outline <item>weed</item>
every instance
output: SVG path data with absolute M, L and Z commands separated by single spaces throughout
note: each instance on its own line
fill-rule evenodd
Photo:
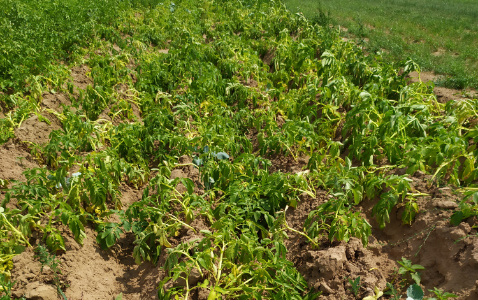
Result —
M 24 163 L 25 157 L 19 157 L 15 158 L 18 160 L 20 166 L 24 167 Z
M 360 276 L 359 276 L 354 280 L 347 278 L 347 279 L 351 286 L 350 289 L 355 298 L 357 298 L 359 294 L 361 286 L 360 281 Z
M 458 296 L 452 293 L 446 292 L 442 290 L 435 287 L 434 288 L 434 289 L 428 291 L 435 294 L 436 298 L 435 297 L 431 298 L 428 299 L 430 300 L 445 300 L 450 298 L 454 298 L 458 297 Z
M 401 265 L 401 266 L 398 271 L 399 275 L 405 276 L 407 273 L 413 281 L 418 285 L 419 285 L 421 280 L 420 273 L 416 270 L 423 270 L 424 268 L 423 266 L 416 264 L 412 264 L 412 262 L 406 258 L 402 258 L 402 260 L 397 262 Z
M 386 285 L 387 289 L 384 294 L 387 295 L 389 295 L 391 300 L 397 300 L 401 298 L 401 296 L 399 292 L 394 286 L 392 283 L 387 282 Z
M 55 285 L 57 289 L 58 295 L 59 296 L 66 300 L 67 299 L 65 295 L 62 290 L 62 287 L 64 287 L 64 283 L 60 280 L 61 271 L 59 267 L 60 262 L 55 255 L 50 254 L 47 248 L 39 244 L 35 250 L 35 257 L 38 258 L 42 266 L 41 271 L 46 265 L 50 268 L 53 274 L 53 280 Z

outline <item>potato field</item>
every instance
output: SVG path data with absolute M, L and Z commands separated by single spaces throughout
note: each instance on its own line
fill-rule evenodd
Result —
M 478 299 L 478 146 L 478 100 L 471 97 L 436 98 L 433 84 L 421 79 L 420 66 L 412 59 L 391 63 L 340 37 L 337 28 L 324 27 L 286 9 L 278 0 L 24 0 L 0 0 L 0 299 L 208 299 L 411 299 Z

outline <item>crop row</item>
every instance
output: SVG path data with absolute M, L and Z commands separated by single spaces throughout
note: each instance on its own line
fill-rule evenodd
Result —
M 410 225 L 419 211 L 420 198 L 427 195 L 412 190 L 410 176 L 419 171 L 433 175 L 431 185 L 451 184 L 466 190 L 466 196 L 452 220 L 456 224 L 477 213 L 478 205 L 475 184 L 478 177 L 475 142 L 476 100 L 439 103 L 428 85 L 421 83 L 407 84 L 407 74 L 420 68 L 411 60 L 392 66 L 373 56 L 366 56 L 353 44 L 343 42 L 333 30 L 309 23 L 303 16 L 289 13 L 280 3 L 272 1 L 183 1 L 123 6 L 113 16 L 109 6 L 91 9 L 76 3 L 71 12 L 103 14 L 115 20 L 114 24 L 98 31 L 94 25 L 79 37 L 92 39 L 90 46 L 67 36 L 58 36 L 62 44 L 77 48 L 37 50 L 42 53 L 55 53 L 54 60 L 45 55 L 46 73 L 34 73 L 31 69 L 10 73 L 11 66 L 3 64 L 2 106 L 6 117 L 0 120 L 3 142 L 11 138 L 24 119 L 39 111 L 45 93 L 61 93 L 68 97 L 72 104 L 59 111 L 48 110 L 62 123 L 62 129 L 53 131 L 47 144 L 30 144 L 31 153 L 43 167 L 26 170 L 26 182 L 2 182 L 6 195 L 2 205 L 0 225 L 4 271 L 7 275 L 11 257 L 29 246 L 33 232 L 38 232 L 51 252 L 65 252 L 65 243 L 59 225 L 67 225 L 80 245 L 86 237 L 85 226 L 93 226 L 98 233 L 97 240 L 103 248 L 111 248 L 125 232 L 133 232 L 135 239 L 134 257 L 138 264 L 145 260 L 155 262 L 166 253 L 166 276 L 160 285 L 159 296 L 166 300 L 176 294 L 186 298 L 196 288 L 208 288 L 212 300 L 223 296 L 240 298 L 311 299 L 317 295 L 286 257 L 285 241 L 288 232 L 300 232 L 315 249 L 328 240 L 346 241 L 357 236 L 365 246 L 373 228 L 360 210 L 364 200 L 373 203 L 373 216 L 382 228 L 387 226 L 393 207 L 403 206 L 402 222 Z M 306 197 L 315 197 L 318 189 L 327 191 L 332 197 L 310 213 L 302 228 L 289 228 L 285 213 Z M 67 71 L 69 63 L 89 65 L 92 84 L 78 91 Z M 301 172 L 271 171 L 276 157 L 307 158 L 308 162 Z M 119 190 L 121 184 L 144 190 L 141 200 L 124 209 Z M 200 272 L 201 282 L 194 286 L 172 287 L 170 283 L 182 276 L 187 284 L 191 272 Z M 10 61 L 13 66 L 32 66 L 22 55 L 28 48 L 21 44 Z M 186 167 L 196 168 L 198 178 L 172 178 L 171 172 Z M 174 239 L 185 230 L 195 231 L 199 239 L 176 244 Z M 206 220 L 211 229 L 199 232 L 190 224 L 197 218 Z M 391 170 L 405 168 L 405 175 L 397 175 Z M 189 157 L 191 163 L 180 163 L 180 157 Z M 60 62 L 65 52 L 72 61 Z M 134 108 L 139 108 L 141 117 L 135 115 Z M 112 214 L 120 221 L 110 222 Z

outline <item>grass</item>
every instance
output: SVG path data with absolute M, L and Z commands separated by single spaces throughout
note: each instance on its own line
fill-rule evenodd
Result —
M 422 70 L 433 71 L 438 74 L 446 75 L 440 83 L 448 87 L 461 88 L 469 87 L 478 88 L 478 21 L 478 2 L 473 0 L 457 0 L 453 1 L 439 0 L 303 0 L 283 0 L 287 7 L 294 12 L 302 12 L 307 18 L 312 18 L 322 15 L 322 20 L 328 15 L 332 24 L 344 27 L 342 34 L 346 37 L 354 37 L 369 52 L 382 52 L 385 58 L 399 61 L 410 57 L 420 64 Z

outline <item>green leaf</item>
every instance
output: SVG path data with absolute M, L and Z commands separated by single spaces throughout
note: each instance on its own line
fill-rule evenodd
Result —
M 424 296 L 424 293 L 421 287 L 417 284 L 413 284 L 412 286 L 411 284 L 407 290 L 407 300 L 422 300 Z
M 420 284 L 421 278 L 419 273 L 417 272 L 415 273 L 411 273 L 411 277 L 415 282 L 416 284 Z
M 470 177 L 470 176 L 474 170 L 474 162 L 469 158 L 467 158 L 464 163 L 464 169 L 462 175 L 462 180 L 465 180 Z
M 194 192 L 194 183 L 191 179 L 187 178 L 182 178 L 181 181 L 186 187 L 188 192 L 188 194 L 191 194 L 191 196 Z
M 357 205 L 362 201 L 362 199 L 363 195 L 362 195 L 361 191 L 355 190 L 357 189 L 352 189 L 353 194 L 354 198 L 354 204 Z
M 131 223 L 125 220 L 124 220 L 122 224 L 123 227 L 125 231 L 130 231 L 132 227 Z
M 464 215 L 462 211 L 458 211 L 454 212 L 450 220 L 450 223 L 455 226 L 458 226 L 463 220 L 465 216 Z
M 422 266 L 417 264 L 415 264 L 411 266 L 412 269 L 417 270 L 422 269 L 420 270 L 426 269 Z
M 214 290 L 220 293 L 221 294 L 227 294 L 228 292 L 228 291 L 218 286 L 217 286 L 213 288 L 215 289 Z
M 106 246 L 109 248 L 115 244 L 115 237 L 112 231 L 111 230 L 105 233 L 107 233 L 105 240 L 106 244 Z
M 207 279 L 205 279 L 204 282 L 200 283 L 199 282 L 197 286 L 203 288 L 207 288 L 209 285 L 209 280 Z
M 366 100 L 370 98 L 371 98 L 371 94 L 366 91 L 364 91 L 360 93 L 359 96 L 361 98 L 364 100 Z
M 21 245 L 15 245 L 13 248 L 13 253 L 17 254 L 21 254 L 26 248 L 25 246 Z
M 75 218 L 70 218 L 70 220 L 69 227 L 73 234 L 76 241 L 81 245 L 83 245 L 83 242 L 86 237 L 85 229 L 84 228 L 83 223 L 79 220 L 78 216 L 73 217 Z
M 46 239 L 46 243 L 50 251 L 54 253 L 61 250 L 62 251 L 66 251 L 66 250 L 63 238 L 60 233 L 56 232 L 51 232 L 47 235 Z
M 478 192 L 477 192 L 473 193 L 473 195 L 472 200 L 474 204 L 478 205 Z
M 201 233 L 205 235 L 208 236 L 212 235 L 212 232 L 208 230 L 204 229 L 205 230 L 200 230 L 200 234 Z

